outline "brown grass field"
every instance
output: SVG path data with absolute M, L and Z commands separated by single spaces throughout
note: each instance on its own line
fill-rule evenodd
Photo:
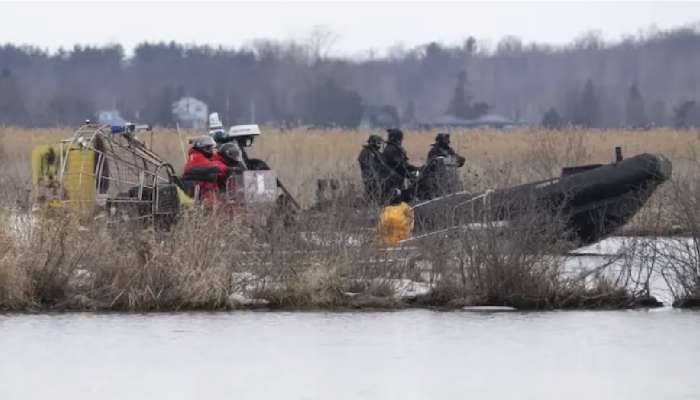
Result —
M 452 143 L 456 151 L 467 158 L 467 167 L 461 171 L 466 187 L 475 191 L 543 179 L 558 175 L 561 167 L 589 163 L 605 163 L 614 160 L 614 146 L 621 146 L 626 157 L 645 152 L 665 154 L 673 162 L 674 176 L 680 179 L 693 178 L 700 163 L 700 130 L 676 130 L 664 129 L 642 130 L 578 130 L 546 131 L 539 129 L 524 128 L 509 130 L 493 130 L 485 129 L 452 131 Z M 327 177 L 347 177 L 359 182 L 359 170 L 356 159 L 362 145 L 370 133 L 382 133 L 368 130 L 338 130 L 284 131 L 263 128 L 263 135 L 256 140 L 250 154 L 267 161 L 294 195 L 307 205 L 312 201 L 316 179 Z M 0 163 L 3 169 L 3 178 L 28 189 L 30 176 L 29 154 L 35 144 L 53 143 L 71 136 L 71 129 L 28 129 L 0 127 Z M 181 171 L 184 159 L 176 131 L 156 128 L 153 137 L 153 149 Z M 437 131 L 406 131 L 404 145 L 412 162 L 421 166 Z M 183 138 L 197 136 L 201 132 L 187 131 L 182 134 Z M 151 137 L 147 135 L 143 139 L 151 144 Z

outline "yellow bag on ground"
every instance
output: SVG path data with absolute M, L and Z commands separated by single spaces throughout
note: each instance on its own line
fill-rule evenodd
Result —
M 394 246 L 397 242 L 410 238 L 413 227 L 414 219 L 413 211 L 407 203 L 402 202 L 397 205 L 385 206 L 380 213 L 377 229 L 381 243 L 387 246 Z

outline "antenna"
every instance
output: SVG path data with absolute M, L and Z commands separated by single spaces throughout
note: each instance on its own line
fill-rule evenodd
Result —
M 182 139 L 181 131 L 179 125 L 179 123 L 176 123 L 176 129 L 178 136 L 179 142 L 181 149 L 183 157 L 184 162 L 186 163 L 187 161 L 187 157 L 184 145 Z

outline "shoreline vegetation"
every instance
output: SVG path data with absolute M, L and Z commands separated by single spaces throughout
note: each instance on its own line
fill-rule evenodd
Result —
M 700 187 L 696 172 L 700 163 L 700 130 L 580 130 L 544 131 L 531 129 L 455 131 L 452 140 L 457 151 L 466 156 L 468 166 L 461 171 L 465 187 L 478 191 L 557 176 L 564 166 L 612 161 L 614 146 L 622 146 L 626 156 L 645 152 L 665 154 L 674 164 L 674 178 L 662 186 L 622 233 L 625 243 L 597 267 L 584 270 L 570 268 L 572 246 L 561 223 L 534 209 L 505 228 L 487 222 L 480 230 L 465 230 L 388 249 L 378 246 L 373 223 L 377 210 L 358 213 L 352 203 L 360 187 L 356 156 L 370 131 L 278 131 L 266 128 L 251 152 L 268 162 L 306 209 L 313 205 L 316 179 L 334 178 L 342 182 L 342 192 L 326 200 L 325 210 L 301 213 L 291 228 L 274 219 L 260 225 L 250 213 L 227 209 L 193 209 L 182 213 L 177 224 L 168 233 L 156 233 L 135 222 L 109 222 L 102 216 L 79 217 L 63 209 L 44 210 L 32 203 L 28 155 L 35 144 L 56 142 L 71 135 L 70 129 L 0 128 L 0 183 L 5 188 L 0 195 L 0 311 L 159 311 L 263 309 L 305 310 L 394 309 L 413 307 L 452 309 L 475 306 L 507 306 L 522 310 L 580 309 L 613 309 L 661 306 L 651 294 L 651 279 L 662 279 L 669 286 L 674 306 L 697 307 L 700 302 Z M 183 160 L 176 132 L 155 130 L 152 148 L 181 170 Z M 436 132 L 408 132 L 405 141 L 412 162 L 421 164 Z

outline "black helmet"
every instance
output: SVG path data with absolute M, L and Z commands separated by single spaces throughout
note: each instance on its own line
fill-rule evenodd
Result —
M 400 129 L 390 128 L 391 129 L 387 129 L 388 137 L 388 141 L 390 142 L 397 143 L 401 143 L 403 139 L 403 133 Z
M 438 133 L 435 138 L 435 140 L 436 144 L 445 146 L 449 146 L 450 142 L 450 134 L 448 133 Z
M 227 137 L 226 133 L 222 128 L 211 130 L 210 135 L 216 143 L 217 145 L 221 145 L 231 140 L 233 140 Z
M 367 141 L 367 144 L 375 146 L 380 146 L 383 141 L 383 140 L 379 135 L 373 134 L 371 135 L 370 135 Z
M 214 149 L 216 145 L 215 141 L 209 136 L 202 136 L 192 140 L 192 148 L 199 151 L 208 157 L 212 157 Z
M 227 165 L 231 165 L 240 161 L 241 152 L 239 146 L 234 142 L 230 142 L 224 144 L 220 147 L 218 151 L 222 158 L 223 158 Z

